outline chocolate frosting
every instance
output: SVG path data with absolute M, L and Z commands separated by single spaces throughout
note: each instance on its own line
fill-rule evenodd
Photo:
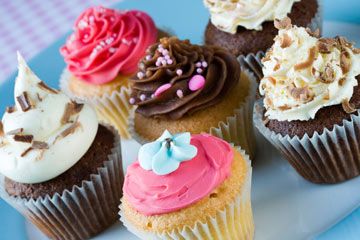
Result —
M 142 59 L 139 64 L 139 71 L 136 76 L 131 79 L 132 87 L 132 91 L 130 103 L 138 105 L 136 112 L 146 117 L 177 119 L 213 105 L 221 101 L 226 95 L 238 82 L 240 78 L 240 68 L 239 63 L 236 58 L 224 49 L 214 46 L 203 46 L 193 45 L 187 40 L 182 41 L 174 37 L 161 39 L 160 43 L 150 46 L 147 52 L 147 56 Z

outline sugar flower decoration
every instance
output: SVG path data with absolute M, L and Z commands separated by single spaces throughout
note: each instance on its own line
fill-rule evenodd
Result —
M 152 170 L 155 174 L 160 175 L 165 175 L 173 172 L 179 168 L 181 162 L 190 160 L 194 158 L 197 154 L 197 148 L 190 144 L 191 136 L 189 132 L 172 135 L 169 131 L 165 130 L 161 137 L 155 141 L 144 145 L 140 148 L 138 158 L 141 167 L 146 170 Z

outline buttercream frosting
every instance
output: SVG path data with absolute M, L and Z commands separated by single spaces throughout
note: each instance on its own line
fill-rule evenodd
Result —
M 118 74 L 127 75 L 131 75 L 136 71 L 138 62 L 143 56 L 147 47 L 156 42 L 158 32 L 154 22 L 150 16 L 144 12 L 135 10 L 129 11 L 123 11 L 101 7 L 91 7 L 84 11 L 75 22 L 74 31 L 67 40 L 65 45 L 59 50 L 63 56 L 69 71 L 80 79 L 92 84 L 103 84 L 114 80 Z
M 30 184 L 43 182 L 54 178 L 66 171 L 76 163 L 86 153 L 95 137 L 98 126 L 98 122 L 94 110 L 87 105 L 79 104 L 73 102 L 64 94 L 46 86 L 29 68 L 22 57 L 18 53 L 18 75 L 16 79 L 14 92 L 15 100 L 15 106 L 7 109 L 2 119 L 3 130 L 0 139 L 0 173 L 17 182 Z
M 221 48 L 214 46 L 200 46 L 191 44 L 188 40 L 182 41 L 174 37 L 161 39 L 160 43 L 152 45 L 148 50 L 146 55 L 141 61 L 139 65 L 139 70 L 135 77 L 131 79 L 132 89 L 130 103 L 138 105 L 136 112 L 146 117 L 173 119 L 178 119 L 219 103 L 238 82 L 240 78 L 240 66 L 238 60 L 233 55 Z
M 276 19 L 282 19 L 287 16 L 287 14 L 291 12 L 292 7 L 295 2 L 299 2 L 301 0 L 204 0 L 204 4 L 209 9 L 211 16 L 211 22 L 218 28 L 223 31 L 235 34 L 239 25 L 240 26 L 250 30 L 262 30 L 262 24 L 266 21 L 273 21 Z
M 175 171 L 165 175 L 159 175 L 149 170 L 145 170 L 140 164 L 138 160 L 128 167 L 123 188 L 124 196 L 136 210 L 145 215 L 154 215 L 167 213 L 176 211 L 192 204 L 200 200 L 211 193 L 217 187 L 231 174 L 231 165 L 234 155 L 232 147 L 227 142 L 207 134 L 191 135 L 190 144 L 198 149 L 195 157 L 187 161 L 183 161 Z
M 266 110 L 265 116 L 280 121 L 307 120 L 314 118 L 318 110 L 327 106 L 342 104 L 348 104 L 353 94 L 353 88 L 359 84 L 355 77 L 360 74 L 360 55 L 358 50 L 356 49 L 342 37 L 330 38 L 318 38 L 303 27 L 289 26 L 280 30 L 273 46 L 262 61 L 264 66 L 263 69 L 264 77 L 261 81 L 260 86 L 260 94 L 265 95 L 264 102 Z

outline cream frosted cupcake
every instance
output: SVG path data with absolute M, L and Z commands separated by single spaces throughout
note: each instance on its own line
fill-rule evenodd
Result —
M 187 40 L 183 41 L 173 37 L 161 39 L 160 43 L 152 45 L 147 52 L 147 56 L 140 61 L 138 74 L 131 81 L 131 97 L 128 102 L 133 105 L 137 105 L 134 116 L 130 123 L 130 132 L 141 143 L 154 140 L 167 129 L 172 132 L 190 132 L 194 134 L 208 132 L 242 147 L 251 155 L 254 153 L 254 142 L 252 122 L 252 111 L 256 85 L 252 80 L 253 76 L 246 71 L 242 71 L 241 67 L 237 59 L 224 49 L 214 46 L 205 46 L 193 45 Z
M 73 98 L 92 103 L 98 112 L 99 118 L 110 123 L 117 128 L 122 136 L 127 137 L 126 123 L 129 112 L 129 110 L 121 103 L 128 100 L 128 89 L 129 83 L 128 78 L 136 72 L 138 61 L 143 57 L 148 46 L 156 42 L 159 37 L 164 36 L 164 33 L 157 29 L 154 22 L 150 16 L 144 12 L 136 10 L 127 11 L 123 11 L 101 7 L 92 7 L 85 10 L 77 19 L 74 26 L 74 31 L 67 40 L 65 45 L 59 50 L 64 57 L 67 67 L 62 76 L 60 85 L 62 89 Z
M 286 158 L 299 173 L 308 180 L 317 183 L 337 183 L 360 175 L 360 155 L 358 127 L 360 123 L 359 117 L 360 101 L 359 81 L 360 77 L 360 51 L 356 49 L 344 37 L 328 38 L 318 38 L 310 33 L 304 28 L 288 25 L 283 25 L 279 32 L 274 45 L 262 61 L 264 65 L 264 77 L 261 81 L 259 89 L 264 98 L 264 109 L 259 102 L 255 111 L 255 124 L 265 137 L 284 154 Z
M 288 16 L 296 26 L 308 27 L 312 30 L 321 29 L 322 25 L 321 12 L 319 1 L 315 0 L 258 0 L 254 1 L 244 0 L 204 0 L 205 6 L 209 9 L 211 17 L 205 32 L 205 44 L 217 45 L 227 49 L 236 56 L 245 55 L 252 53 L 256 54 L 261 51 L 263 52 L 272 46 L 274 37 L 276 36 L 278 31 L 274 26 L 276 19 L 282 19 Z
M 183 133 L 172 135 L 166 130 L 161 137 L 155 141 L 142 146 L 139 152 L 138 160 L 128 167 L 123 189 L 124 193 L 120 210 L 121 220 L 128 229 L 142 239 L 252 239 L 254 235 L 254 229 L 250 198 L 251 178 L 251 168 L 249 160 L 245 153 L 222 140 L 207 134 L 190 135 L 190 133 Z
M 123 178 L 120 145 L 120 140 L 116 131 L 99 124 L 94 110 L 88 105 L 74 102 L 64 94 L 48 87 L 34 75 L 19 54 L 19 71 L 14 90 L 15 106 L 7 108 L 0 125 L 0 196 L 27 218 L 51 239 L 84 239 L 95 235 L 105 229 L 116 221 L 118 204 L 121 196 L 121 188 Z

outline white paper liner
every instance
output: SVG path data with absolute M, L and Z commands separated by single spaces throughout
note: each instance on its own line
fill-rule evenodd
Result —
M 122 205 L 120 205 L 120 219 L 127 229 L 141 239 L 147 240 L 170 239 L 190 239 L 205 240 L 209 239 L 228 240 L 249 240 L 253 239 L 254 233 L 254 225 L 251 207 L 251 184 L 252 172 L 251 163 L 248 155 L 241 148 L 237 147 L 237 149 L 245 159 L 249 170 L 244 183 L 243 190 L 235 197 L 234 201 L 228 204 L 224 209 L 218 210 L 215 216 L 208 216 L 206 222 L 201 222 L 199 221 L 195 222 L 193 226 L 186 226 L 180 229 L 175 229 L 170 232 L 157 233 L 153 232 L 148 232 L 137 228 L 127 220 L 123 213 Z
M 359 109 L 356 114 L 351 114 L 351 120 L 343 120 L 342 125 L 334 125 L 333 130 L 325 129 L 322 134 L 315 132 L 311 138 L 306 134 L 301 138 L 297 137 L 283 136 L 272 131 L 266 127 L 263 121 L 263 105 L 262 100 L 258 100 L 255 104 L 254 109 L 254 123 L 257 128 L 268 141 L 277 148 L 301 176 L 310 181 L 316 183 L 326 183 L 330 184 L 337 183 L 353 178 L 360 175 L 360 115 Z
M 130 96 L 130 89 L 127 87 L 121 87 L 120 91 L 115 91 L 110 94 L 106 93 L 100 97 L 95 96 L 90 98 L 77 96 L 73 94 L 70 90 L 68 85 L 68 81 L 71 77 L 71 73 L 65 68 L 60 78 L 60 87 L 63 92 L 71 98 L 76 100 L 79 102 L 85 102 L 93 106 L 97 113 L 99 120 L 103 122 L 107 123 L 115 127 L 123 138 L 128 139 L 130 136 L 127 129 L 128 124 L 127 122 L 131 112 L 134 108 L 133 106 L 128 104 Z
M 29 200 L 11 196 L 6 192 L 4 184 L 5 177 L 0 174 L 0 197 L 11 205 L 27 218 L 45 234 L 51 239 L 86 239 L 104 230 L 118 220 L 118 207 L 122 192 L 123 176 L 120 138 L 114 128 L 108 127 L 113 132 L 115 137 L 112 152 L 104 162 L 104 166 L 99 168 L 97 174 L 92 174 L 89 180 L 83 181 L 81 186 L 74 186 L 71 191 L 65 189 L 62 194 L 57 193 L 52 196 L 47 195 L 41 198 Z
M 249 93 L 244 102 L 240 104 L 238 108 L 234 110 L 234 115 L 226 119 L 226 122 L 219 122 L 218 127 L 214 127 L 210 128 L 208 132 L 212 135 L 220 138 L 236 146 L 240 146 L 249 154 L 251 159 L 253 159 L 255 152 L 255 140 L 253 124 L 252 122 L 253 106 L 255 99 L 255 95 L 258 83 L 257 85 L 255 76 L 249 70 L 242 68 L 241 72 L 246 75 L 250 83 L 249 86 Z M 128 130 L 133 139 L 134 139 L 141 144 L 145 144 L 151 140 L 142 137 L 135 131 L 134 118 L 134 112 L 132 112 L 129 118 L 129 125 Z

